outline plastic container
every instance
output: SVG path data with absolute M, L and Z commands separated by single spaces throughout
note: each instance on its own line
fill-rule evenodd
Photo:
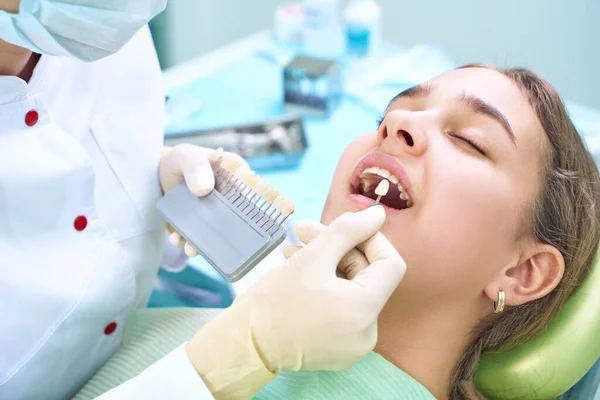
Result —
M 303 42 L 303 38 L 305 22 L 305 6 L 300 2 L 289 2 L 281 5 L 276 9 L 274 23 L 274 36 L 278 43 L 283 45 L 292 46 L 300 48 Z
M 304 42 L 303 55 L 331 60 L 338 60 L 343 56 L 344 50 L 344 39 L 343 30 L 341 22 L 339 0 L 304 0 L 305 12 Z
M 344 14 L 344 23 L 346 54 L 351 57 L 357 57 L 362 58 L 374 55 L 379 51 L 381 40 L 381 8 L 375 0 L 352 0 L 345 9 Z

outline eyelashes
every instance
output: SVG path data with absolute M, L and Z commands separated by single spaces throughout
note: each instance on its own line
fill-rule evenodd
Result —
M 450 133 L 449 136 L 453 137 L 466 143 L 469 145 L 483 156 L 487 156 L 486 152 L 482 147 L 472 140 L 463 136 L 457 135 L 453 133 Z
M 377 128 L 381 127 L 381 125 L 384 119 L 384 116 L 379 117 L 376 121 L 376 124 Z

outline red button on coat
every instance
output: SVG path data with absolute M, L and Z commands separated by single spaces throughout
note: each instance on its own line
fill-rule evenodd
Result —
M 117 323 L 115 322 L 111 322 L 105 327 L 104 332 L 106 335 L 110 335 L 111 334 L 115 331 L 117 327 Z
M 25 121 L 26 125 L 31 127 L 35 125 L 38 122 L 39 116 L 38 112 L 34 110 L 30 110 L 25 116 Z
M 77 231 L 81 231 L 85 229 L 87 225 L 87 218 L 84 216 L 79 216 L 75 218 L 74 222 L 74 226 Z

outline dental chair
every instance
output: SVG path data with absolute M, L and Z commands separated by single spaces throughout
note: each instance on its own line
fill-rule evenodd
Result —
M 598 253 L 589 275 L 543 332 L 527 343 L 499 352 L 484 355 L 479 364 L 475 379 L 475 384 L 479 391 L 488 398 L 505 400 L 554 399 L 573 387 L 594 365 L 600 357 L 600 258 Z M 570 398 L 580 400 L 591 400 L 592 397 L 577 397 Z

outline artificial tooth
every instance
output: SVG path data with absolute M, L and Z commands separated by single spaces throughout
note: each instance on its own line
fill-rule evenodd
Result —
M 389 181 L 385 179 L 383 179 L 378 185 L 376 189 L 375 188 L 375 193 L 376 195 L 381 197 L 386 195 L 388 193 L 389 189 Z
M 269 188 L 268 184 L 262 179 L 259 179 L 257 183 L 255 184 L 253 188 L 254 192 L 258 194 L 259 196 L 264 197 L 266 193 Z
M 272 205 L 275 199 L 278 197 L 279 193 L 274 189 L 270 187 L 266 190 L 264 197 L 263 195 L 263 197 L 268 203 Z
M 294 204 L 291 200 L 287 199 L 286 200 L 285 204 L 282 207 L 281 213 L 286 217 L 294 212 Z
M 275 200 L 274 199 L 273 206 L 274 208 L 281 213 L 282 211 L 283 205 L 285 204 L 286 200 L 284 196 L 280 194 L 279 194 Z
M 220 162 L 221 167 L 228 172 L 233 174 L 242 164 L 240 160 L 237 158 L 233 158 L 223 157 Z

